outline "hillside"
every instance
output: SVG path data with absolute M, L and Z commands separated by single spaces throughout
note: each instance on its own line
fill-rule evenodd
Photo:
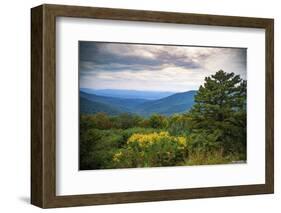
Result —
M 196 91 L 190 91 L 181 93 L 177 93 L 161 99 L 155 100 L 135 99 L 108 97 L 92 94 L 80 91 L 80 108 L 81 113 L 87 113 L 105 112 L 111 115 L 120 114 L 118 113 L 126 112 L 138 114 L 144 116 L 149 116 L 152 114 L 156 113 L 164 115 L 170 115 L 176 113 L 182 113 L 187 111 L 191 108 L 194 103 L 194 96 L 196 93 Z
M 87 100 L 103 104 L 105 104 L 114 108 L 118 111 L 123 112 L 129 112 L 134 111 L 134 108 L 139 105 L 147 101 L 148 100 L 140 99 L 126 99 L 110 97 L 101 96 L 93 94 L 91 94 L 83 92 L 80 91 L 80 97 L 87 99 Z
M 137 106 L 136 111 L 139 114 L 147 116 L 152 115 L 150 114 L 156 113 L 166 115 L 170 115 L 174 113 L 182 113 L 187 111 L 193 106 L 194 102 L 194 96 L 196 93 L 196 91 L 187 91 L 189 92 L 177 93 L 175 94 L 158 100 L 146 102 Z
M 79 107 L 80 113 L 85 114 L 94 114 L 99 112 L 103 112 L 108 114 L 109 115 L 117 115 L 121 113 L 121 111 L 107 104 L 101 103 L 95 101 L 91 101 L 85 98 L 81 97 L 80 98 L 80 109 Z

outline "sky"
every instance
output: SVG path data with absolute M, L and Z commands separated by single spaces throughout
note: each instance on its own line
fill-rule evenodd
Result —
M 215 74 L 215 72 L 221 69 L 228 73 L 233 72 L 240 75 L 246 81 L 246 58 L 247 50 L 243 48 L 200 47 L 196 46 L 176 46 L 162 45 L 140 44 L 116 43 L 112 43 L 85 41 L 79 41 L 79 74 L 80 88 L 103 89 L 118 89 L 148 91 L 159 91 L 182 92 L 192 90 L 197 90 L 204 82 L 205 77 Z

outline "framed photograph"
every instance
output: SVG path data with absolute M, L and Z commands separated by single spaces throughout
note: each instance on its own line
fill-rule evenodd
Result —
M 192 14 L 56 5 L 42 5 L 31 9 L 31 107 L 32 135 L 31 148 L 31 204 L 45 208 L 170 200 L 274 193 L 274 19 Z

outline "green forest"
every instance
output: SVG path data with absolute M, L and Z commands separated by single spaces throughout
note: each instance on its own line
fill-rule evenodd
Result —
M 184 112 L 168 115 L 164 113 L 144 114 L 140 114 L 129 112 L 123 112 L 112 114 L 102 111 L 102 104 L 100 112 L 90 113 L 80 113 L 79 169 L 81 170 L 104 169 L 150 167 L 175 166 L 193 165 L 224 164 L 242 162 L 246 162 L 246 81 L 238 75 L 220 70 L 213 75 L 209 76 L 204 79 L 204 84 L 200 86 L 194 97 L 194 104 Z

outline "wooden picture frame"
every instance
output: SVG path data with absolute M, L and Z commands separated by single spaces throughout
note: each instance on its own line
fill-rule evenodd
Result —
M 78 206 L 123 203 L 185 199 L 229 196 L 263 194 L 274 193 L 274 30 L 274 19 L 240 17 L 163 12 L 118 9 L 100 8 L 74 6 L 52 5 L 45 4 L 31 9 L 31 110 L 32 114 L 31 121 L 31 203 L 39 207 L 44 208 Z M 266 146 L 265 151 L 266 153 L 265 184 L 251 185 L 228 186 L 201 188 L 161 190 L 155 191 L 141 191 L 131 192 L 58 196 L 56 194 L 56 78 L 56 17 L 88 18 L 118 20 L 169 23 L 202 25 L 257 28 L 265 29 L 266 43 L 266 113 Z

